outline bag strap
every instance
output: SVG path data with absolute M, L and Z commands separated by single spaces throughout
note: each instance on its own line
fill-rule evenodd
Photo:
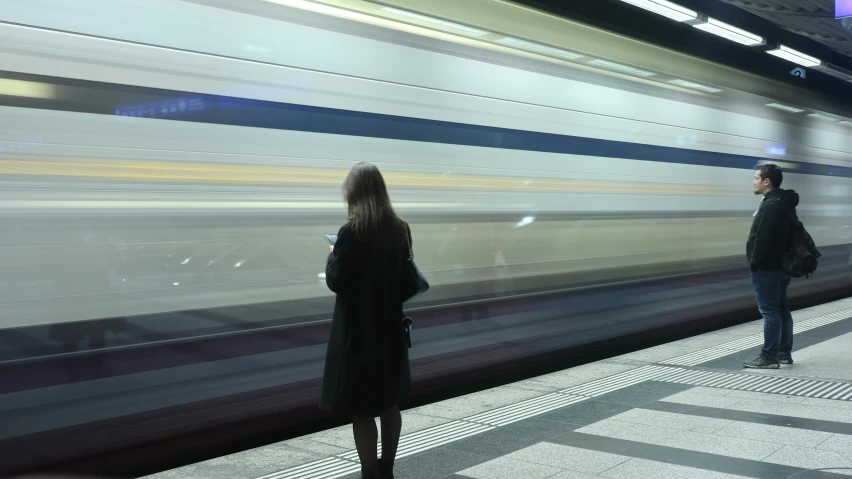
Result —
M 798 215 L 794 207 L 787 205 L 784 206 L 788 209 L 788 215 L 790 219 L 791 223 L 791 231 L 795 230 L 800 222 Z
M 406 237 L 406 241 L 408 246 L 409 256 L 409 260 L 413 261 L 413 251 L 411 246 L 410 237 L 410 229 L 409 225 L 405 222 L 407 232 Z
M 784 204 L 783 207 L 787 208 L 788 212 L 788 216 L 790 223 L 790 227 L 789 236 L 787 240 L 788 244 L 787 243 L 786 248 L 789 252 L 790 248 L 794 248 L 796 235 L 800 222 L 795 208 L 787 204 Z M 801 228 L 804 228 L 803 224 Z

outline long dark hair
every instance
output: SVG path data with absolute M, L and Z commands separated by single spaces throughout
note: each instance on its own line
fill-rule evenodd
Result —
M 357 239 L 385 249 L 401 246 L 407 244 L 407 231 L 404 222 L 396 213 L 392 206 L 383 177 L 376 166 L 366 162 L 360 162 L 352 168 L 343 185 L 343 195 L 348 207 L 349 219 Z

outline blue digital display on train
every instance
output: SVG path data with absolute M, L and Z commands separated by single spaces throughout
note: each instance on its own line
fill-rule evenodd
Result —
M 116 108 L 115 115 L 120 116 L 142 117 L 153 118 L 163 118 L 193 112 L 204 110 L 206 105 L 205 100 L 199 97 L 193 97 L 191 98 L 179 98 L 141 104 L 127 106 Z

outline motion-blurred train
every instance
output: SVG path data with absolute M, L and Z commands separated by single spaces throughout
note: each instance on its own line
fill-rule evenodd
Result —
M 415 259 L 434 289 L 413 303 L 415 398 L 479 377 L 494 378 L 657 334 L 685 334 L 699 322 L 710 328 L 757 316 L 744 262 L 746 236 L 758 202 L 751 185 L 753 167 L 771 161 L 785 168 L 784 186 L 801 193 L 800 215 L 824 254 L 817 276 L 793 285 L 799 303 L 848 294 L 852 212 L 852 121 L 822 96 L 510 3 L 495 0 L 435 1 L 289 0 L 32 0 L 6 3 L 0 12 L 0 371 L 0 473 L 112 454 L 183 437 L 197 447 L 318 418 L 314 411 L 332 301 L 323 276 L 327 247 L 323 237 L 347 220 L 339 188 L 349 168 L 358 161 L 372 161 L 383 171 L 397 209 L 413 226 Z

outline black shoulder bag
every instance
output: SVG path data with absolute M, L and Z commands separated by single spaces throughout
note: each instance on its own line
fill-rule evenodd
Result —
M 430 286 L 424 275 L 420 271 L 414 262 L 413 255 L 413 250 L 409 239 L 410 231 L 406 223 L 407 234 L 408 258 L 404 261 L 402 275 L 402 291 L 403 303 L 418 295 L 427 292 Z M 408 348 L 411 348 L 411 338 L 410 333 L 413 320 L 407 316 L 402 319 L 404 336 Z

